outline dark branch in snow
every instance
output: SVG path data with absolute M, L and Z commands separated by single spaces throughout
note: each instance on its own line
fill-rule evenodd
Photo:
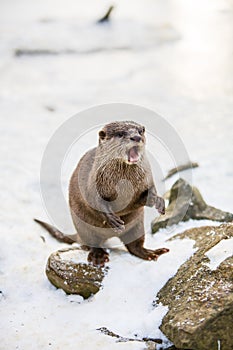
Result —
M 182 165 L 179 166 L 171 169 L 168 173 L 166 177 L 165 177 L 163 181 L 167 180 L 169 178 L 175 174 L 182 171 L 192 168 L 195 168 L 199 166 L 198 163 L 194 162 L 192 162 Z
M 130 46 L 119 46 L 117 47 L 96 47 L 88 49 L 80 50 L 68 49 L 60 50 L 46 49 L 40 48 L 36 49 L 24 48 L 18 48 L 14 50 L 14 55 L 15 57 L 28 56 L 36 57 L 37 56 L 46 56 L 67 55 L 85 55 L 98 53 L 110 51 L 129 51 L 131 50 Z
M 140 339 L 141 338 L 129 338 L 123 337 L 109 330 L 105 327 L 103 327 L 96 329 L 98 330 L 102 333 L 109 336 L 114 337 L 118 339 L 118 342 L 127 342 L 132 341 L 145 342 L 149 342 L 147 341 L 153 342 L 158 344 L 162 344 L 162 340 L 160 339 L 144 337 Z
M 25 55 L 30 56 L 50 55 L 68 54 L 74 54 L 77 52 L 73 50 L 63 50 L 59 51 L 46 49 L 23 49 L 18 48 L 20 49 L 15 49 L 14 54 L 16 57 L 25 56 Z
M 109 22 L 111 13 L 114 8 L 114 6 L 110 6 L 108 10 L 104 16 L 96 22 L 99 24 Z

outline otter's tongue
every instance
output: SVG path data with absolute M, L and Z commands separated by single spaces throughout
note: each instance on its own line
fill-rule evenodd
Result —
M 137 147 L 132 147 L 129 151 L 128 156 L 128 160 L 130 163 L 134 163 L 138 161 L 139 160 L 139 156 L 138 152 Z

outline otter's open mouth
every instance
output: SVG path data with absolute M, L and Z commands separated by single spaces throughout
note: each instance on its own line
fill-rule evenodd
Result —
M 128 153 L 128 162 L 131 163 L 135 163 L 139 161 L 140 156 L 138 151 L 138 147 L 135 146 L 131 148 Z

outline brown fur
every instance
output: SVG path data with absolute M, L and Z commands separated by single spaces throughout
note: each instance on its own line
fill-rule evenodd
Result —
M 164 200 L 157 195 L 150 166 L 145 153 L 145 142 L 144 127 L 134 122 L 115 122 L 107 125 L 99 132 L 99 145 L 85 154 L 78 164 L 70 180 L 69 193 L 69 204 L 74 225 L 83 244 L 91 248 L 87 260 L 96 265 L 103 265 L 108 259 L 108 253 L 103 249 L 105 241 L 109 238 L 116 236 L 120 238 L 131 254 L 147 260 L 156 260 L 160 254 L 166 253 L 168 249 L 164 248 L 153 251 L 144 248 L 144 206 L 155 206 L 161 214 L 165 213 Z M 130 153 L 133 147 L 139 158 L 135 162 Z M 69 240 L 74 238 L 76 236 L 69 236 Z M 49 231 L 55 236 L 54 230 Z M 62 240 L 60 231 L 59 239 Z

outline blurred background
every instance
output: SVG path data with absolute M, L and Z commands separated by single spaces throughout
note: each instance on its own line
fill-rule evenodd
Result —
M 4 188 L 4 200 L 12 208 L 15 199 L 24 205 L 39 204 L 39 183 L 40 161 L 47 143 L 54 132 L 65 120 L 79 111 L 97 104 L 112 102 L 123 102 L 141 105 L 155 111 L 168 120 L 182 138 L 192 160 L 201 164 L 194 174 L 196 183 L 202 192 L 207 201 L 226 210 L 232 210 L 232 193 L 233 157 L 232 153 L 233 103 L 233 0 L 227 0 L 115 0 L 115 2 L 90 0 L 84 2 L 75 0 L 43 0 L 39 1 L 19 0 L 2 0 L 0 15 L 0 87 L 1 133 L 4 156 L 1 165 L 1 176 Z M 97 23 L 112 5 L 114 6 L 108 21 Z M 24 213 L 23 206 L 17 206 L 18 214 Z M 10 216 L 6 205 L 5 215 Z M 13 192 L 12 198 L 8 195 Z
M 40 197 L 40 178 L 41 160 L 48 142 L 56 130 L 73 115 L 94 105 L 118 102 L 140 105 L 156 112 L 168 121 L 182 139 L 191 160 L 200 164 L 193 171 L 193 184 L 198 187 L 207 203 L 223 210 L 233 212 L 233 134 L 233 0 L 113 0 L 85 0 L 0 0 L 0 127 L 2 157 L 0 158 L 1 218 L 0 275 L 2 279 L 2 288 L 0 293 L 2 338 L 1 349 L 74 349 L 74 343 L 81 349 L 142 349 L 142 343 L 120 343 L 94 330 L 100 326 L 107 326 L 114 331 L 115 327 L 120 327 L 119 334 L 161 337 L 158 328 L 162 318 L 159 307 L 151 311 L 149 305 L 156 292 L 169 276 L 169 269 L 175 269 L 183 255 L 192 252 L 181 247 L 181 254 L 169 254 L 167 263 L 157 269 L 152 266 L 145 269 L 142 262 L 132 263 L 128 255 L 122 259 L 112 251 L 114 267 L 109 275 L 116 278 L 93 303 L 82 303 L 53 289 L 45 278 L 44 269 L 48 256 L 61 246 L 32 221 L 34 217 L 49 221 Z M 165 164 L 158 147 L 148 142 L 148 147 L 165 174 L 174 164 Z M 147 236 L 157 248 L 166 237 L 164 230 L 160 235 Z M 176 226 L 177 232 L 191 227 L 208 223 L 190 221 Z M 91 147 L 97 144 L 97 136 L 89 134 L 87 142 Z M 108 21 L 97 22 L 105 15 L 110 6 L 114 6 Z M 178 177 L 173 177 L 164 183 L 164 190 L 168 190 Z M 85 143 L 77 152 L 85 152 Z M 145 226 L 150 230 L 150 219 Z M 145 277 L 146 284 L 140 282 Z M 109 313 L 113 305 L 114 312 Z

